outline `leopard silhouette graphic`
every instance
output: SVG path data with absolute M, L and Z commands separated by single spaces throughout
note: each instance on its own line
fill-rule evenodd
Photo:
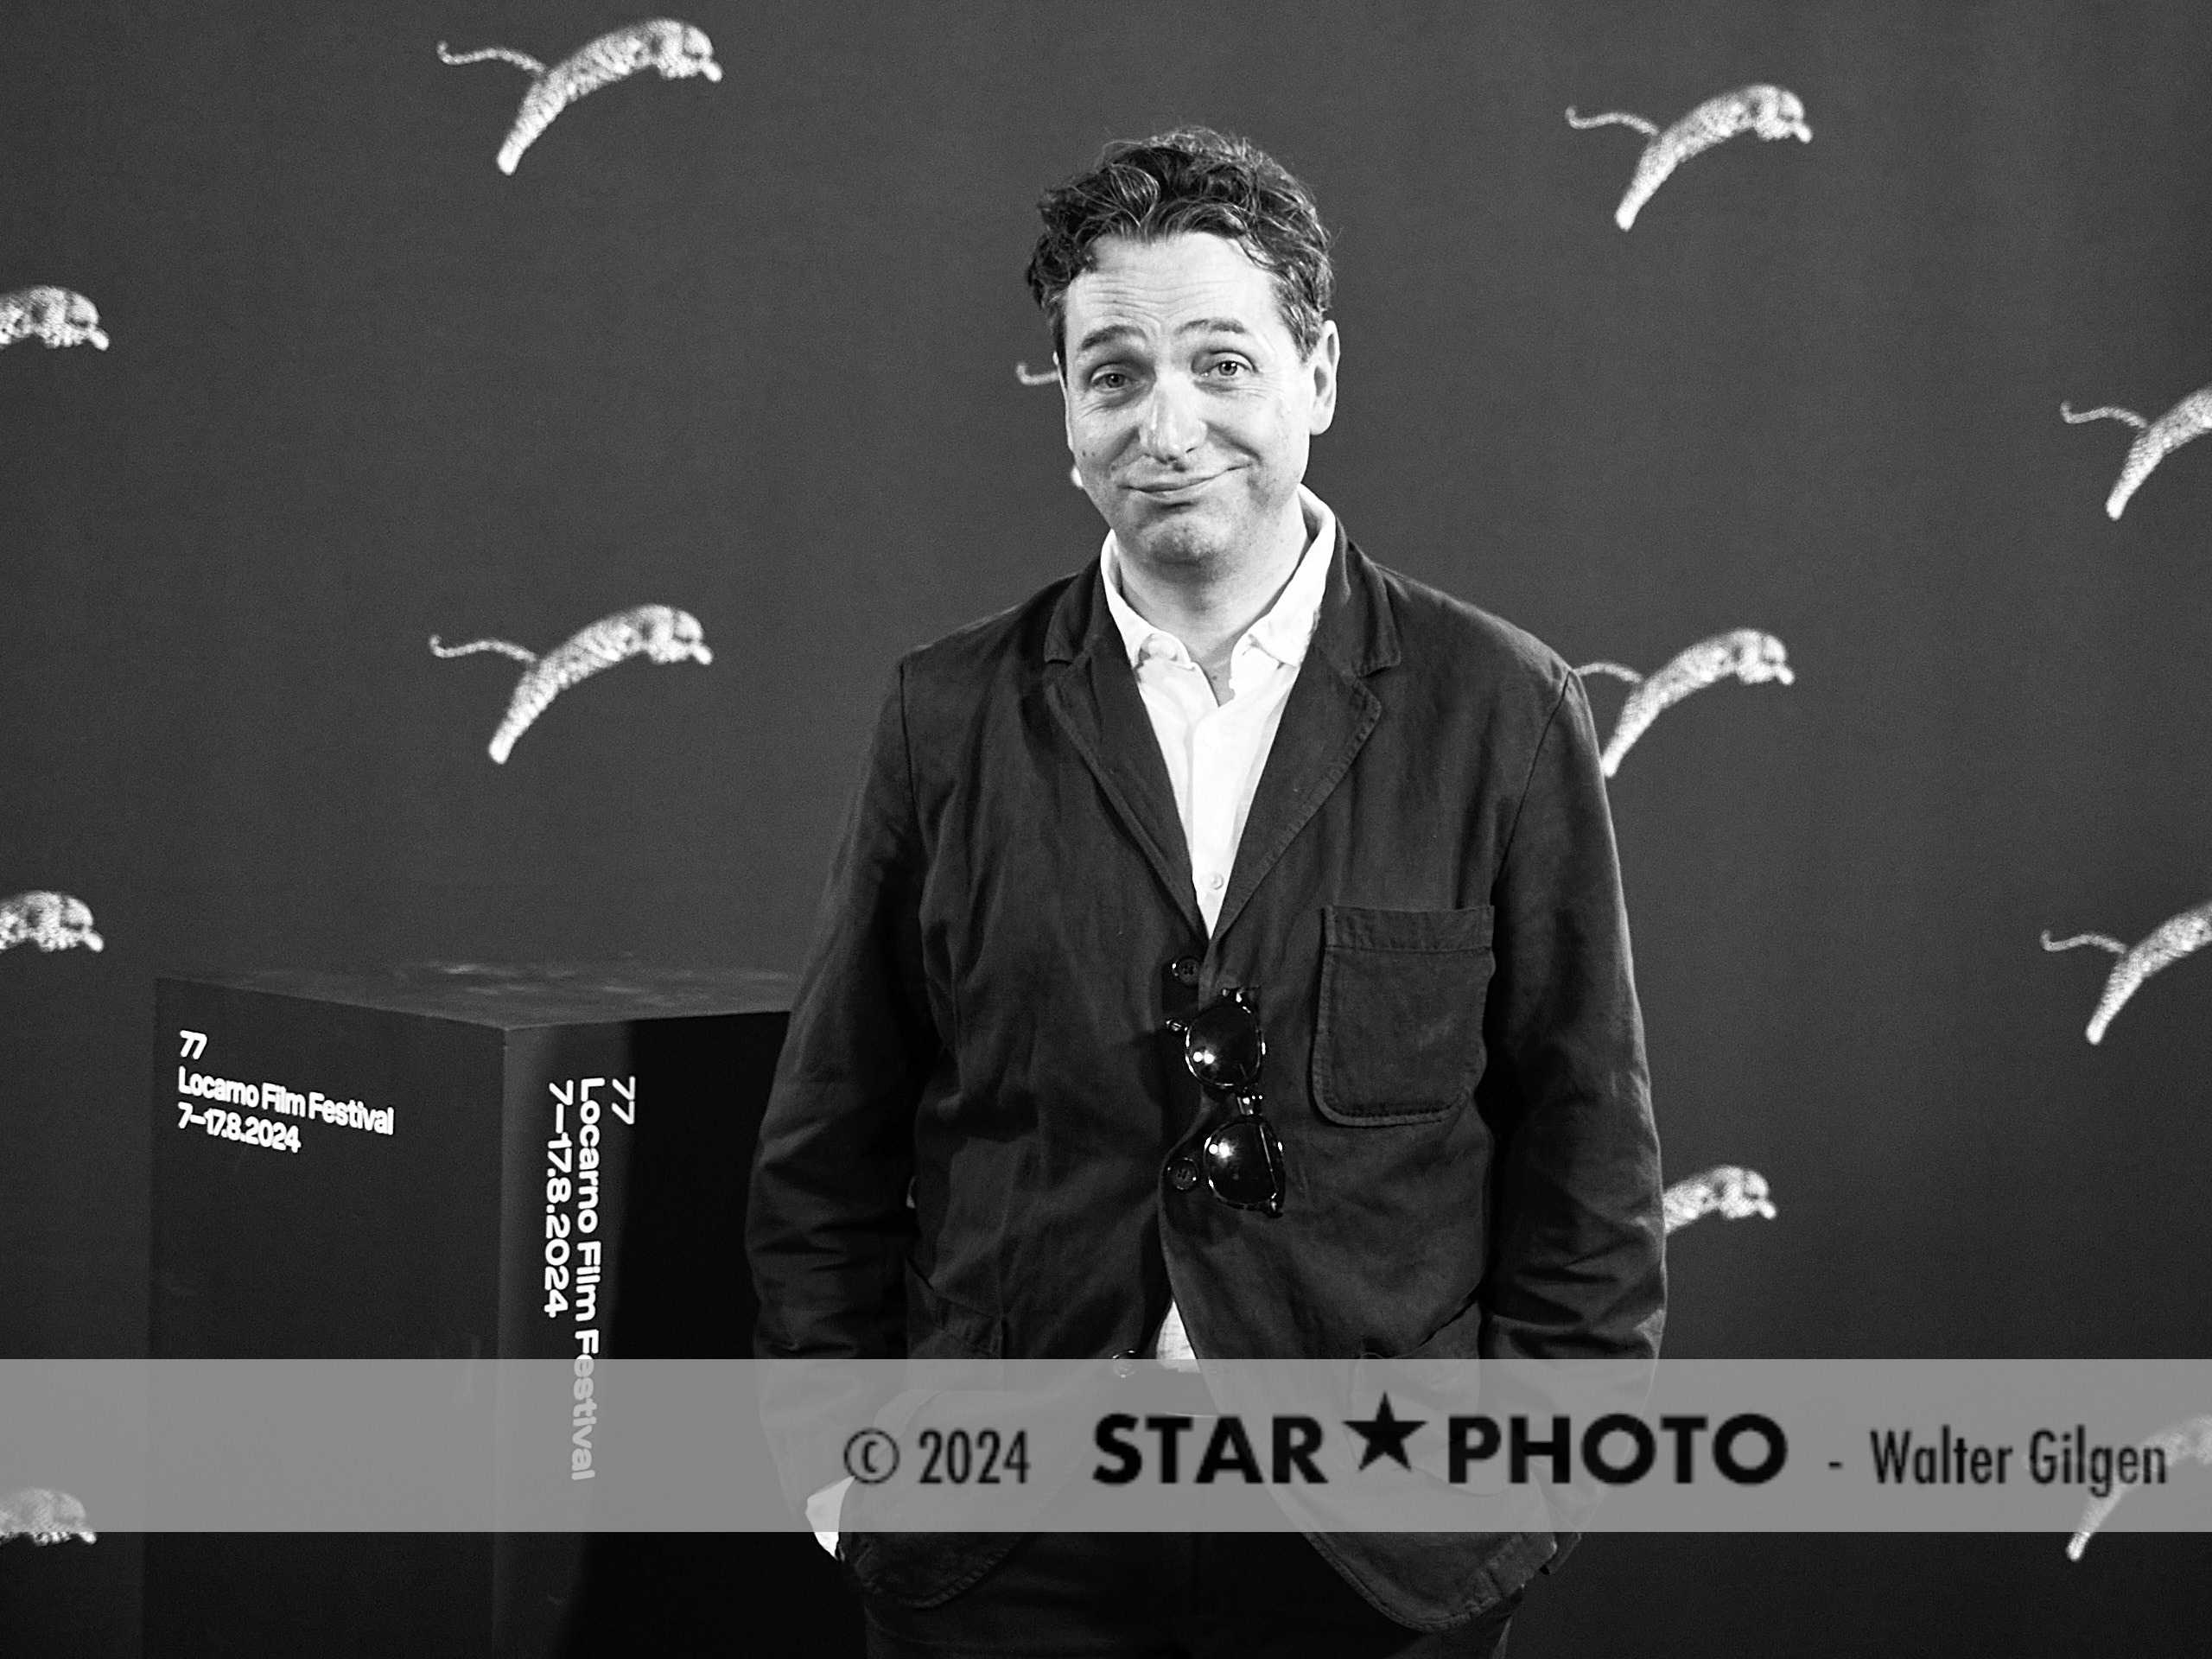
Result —
M 1665 1230 L 1669 1235 L 1708 1214 L 1719 1213 L 1724 1219 L 1740 1219 L 1756 1216 L 1771 1219 L 1777 1215 L 1765 1179 L 1756 1171 L 1733 1166 L 1719 1166 L 1668 1186 L 1662 1196 Z
M 2063 419 L 2075 425 L 2108 418 L 2135 428 L 2139 434 L 2132 445 L 2105 505 L 2108 517 L 2117 522 L 2130 499 L 2168 454 L 2212 429 L 2212 385 L 2190 394 L 2153 423 L 2131 410 L 2108 405 L 2076 412 L 2066 402 L 2060 404 Z
M 674 20 L 658 19 L 632 24 L 601 35 L 550 68 L 534 58 L 500 46 L 456 54 L 442 41 L 436 48 L 442 60 L 452 66 L 499 60 L 524 70 L 532 77 L 514 124 L 496 159 L 501 172 L 512 175 L 524 152 L 570 104 L 593 92 L 650 67 L 668 79 L 699 77 L 718 83 L 722 73 L 708 38 L 699 29 Z
M 1623 232 L 1630 230 L 1641 209 L 1678 167 L 1707 149 L 1741 133 L 1750 132 L 1768 142 L 1790 137 L 1808 143 L 1811 137 L 1802 101 L 1794 94 L 1777 86 L 1758 84 L 1726 92 L 1703 102 L 1662 131 L 1655 123 L 1639 116 L 1618 111 L 1580 118 L 1571 105 L 1565 113 L 1569 124 L 1581 130 L 1608 124 L 1623 125 L 1643 135 L 1649 140 L 1614 218 Z
M 94 929 L 93 917 L 87 905 L 66 893 L 32 889 L 0 900 L 0 952 L 25 943 L 48 952 L 80 947 L 97 952 L 104 949 L 104 940 Z
M 2212 1466 L 2212 1415 L 2202 1415 L 2177 1422 L 2139 1443 L 2144 1451 L 2158 1451 L 2168 1465 L 2190 1461 Z M 2116 1482 L 2107 1496 L 2090 1498 L 2067 1546 L 2068 1560 L 2079 1562 L 2089 1540 L 2117 1507 L 2128 1491 L 2141 1482 Z
M 543 658 L 508 641 L 486 639 L 447 647 L 434 634 L 429 642 L 432 652 L 443 658 L 493 651 L 526 664 L 504 719 L 491 741 L 488 750 L 493 762 L 504 764 L 519 737 L 562 691 L 606 669 L 639 655 L 660 664 L 695 661 L 705 665 L 714 660 L 697 619 L 689 613 L 658 605 L 644 605 L 607 616 L 592 623 Z
M 2046 951 L 2063 951 L 2087 944 L 2104 950 L 2120 958 L 2111 972 L 2086 1031 L 2087 1039 L 2094 1045 L 2101 1042 L 2113 1019 L 2147 978 L 2212 942 L 2212 900 L 2171 918 L 2133 947 L 2105 934 L 2086 933 L 2055 941 L 2046 929 L 2041 938 Z
M 1612 778 L 1629 749 L 1664 709 L 1694 692 L 1732 677 L 1747 684 L 1773 682 L 1786 685 L 1795 683 L 1782 642 L 1771 635 L 1752 629 L 1738 629 L 1706 639 L 1686 649 L 1648 677 L 1613 662 L 1594 662 L 1575 671 L 1584 676 L 1601 673 L 1625 680 L 1632 688 L 1600 758 L 1605 776 Z
M 100 327 L 97 308 L 90 300 L 73 290 L 49 285 L 35 285 L 0 296 L 0 348 L 25 339 L 37 339 L 51 348 L 89 344 L 100 352 L 108 349 L 111 340 Z
M 0 1497 L 0 1544 L 18 1536 L 28 1536 L 35 1545 L 60 1542 L 73 1538 L 88 1544 L 97 1540 L 82 1503 L 72 1495 L 42 1488 L 26 1488 Z

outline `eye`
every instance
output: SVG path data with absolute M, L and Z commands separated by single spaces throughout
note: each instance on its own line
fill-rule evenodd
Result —
M 1224 359 L 1212 365 L 1208 372 L 1222 378 L 1240 378 L 1249 372 L 1249 365 L 1236 359 Z
M 1110 391 L 1121 390 L 1128 382 L 1128 377 L 1120 370 L 1107 369 L 1096 372 L 1090 377 L 1088 384 L 1094 391 Z

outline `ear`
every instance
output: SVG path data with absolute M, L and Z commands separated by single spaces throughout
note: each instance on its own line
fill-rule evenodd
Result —
M 1063 400 L 1064 437 L 1071 457 L 1075 455 L 1075 443 L 1072 429 L 1071 396 L 1065 365 L 1057 347 L 1052 359 L 1058 375 L 1058 386 Z
M 1087 492 L 1080 469 L 1072 429 L 1071 392 L 1068 383 L 1066 369 L 1056 349 L 1053 358 L 1054 365 L 1059 375 L 1059 386 L 1063 399 L 1064 437 L 1071 459 L 1069 475 L 1071 484 L 1079 491 Z
M 1326 431 L 1332 423 L 1337 398 L 1340 342 L 1338 327 L 1334 320 L 1325 320 L 1314 346 L 1301 371 L 1313 376 L 1313 398 L 1309 422 L 1309 434 L 1317 435 Z

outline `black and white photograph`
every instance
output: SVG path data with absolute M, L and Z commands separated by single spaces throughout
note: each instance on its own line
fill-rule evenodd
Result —
M 15 1 L 0 34 L 0 1656 L 721 1655 L 833 1659 L 1511 1659 L 2203 1655 L 2212 1633 L 2212 10 L 2192 0 L 1449 0 L 743 4 L 651 16 L 591 0 Z M 384 1448 L 350 1465 L 286 1440 L 318 1408 Z M 518 1430 L 523 1377 L 548 1379 L 559 1419 Z M 534 1510 L 506 1482 L 522 1456 L 558 1487 Z M 448 1408 L 486 1427 L 458 1453 L 432 1449 Z M 1512 1404 L 1602 1376 L 1580 1406 Z

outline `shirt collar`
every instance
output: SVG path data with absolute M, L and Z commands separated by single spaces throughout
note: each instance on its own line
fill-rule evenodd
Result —
M 1333 512 L 1311 491 L 1301 485 L 1298 497 L 1311 537 L 1294 572 L 1269 609 L 1254 622 L 1236 644 L 1249 639 L 1286 666 L 1297 667 L 1302 663 L 1316 620 L 1337 535 Z M 1116 565 L 1121 554 L 1110 530 L 1102 545 L 1100 565 L 1108 607 L 1133 667 L 1153 653 L 1185 660 L 1189 655 L 1179 639 L 1140 616 L 1122 594 Z

